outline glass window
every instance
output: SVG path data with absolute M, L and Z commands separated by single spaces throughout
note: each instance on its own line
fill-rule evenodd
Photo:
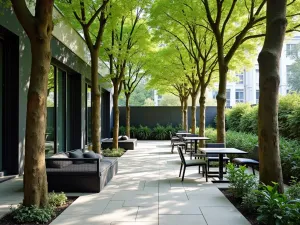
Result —
M 53 65 L 51 65 L 49 74 L 48 78 L 47 97 L 47 124 L 45 137 L 46 139 L 45 147 L 46 155 L 48 156 L 54 154 L 56 150 L 55 145 L 56 134 L 55 129 L 55 107 L 54 109 L 55 103 L 55 69 Z
M 227 88 L 226 93 L 226 107 L 230 107 L 230 99 L 231 95 L 229 94 L 231 93 L 229 88 L 228 90 Z
M 292 74 L 292 66 L 291 65 L 287 65 L 286 67 L 286 71 L 287 79 L 288 81 L 288 79 Z
M 287 44 L 286 47 L 286 56 L 289 57 L 294 56 L 296 53 L 296 44 Z
M 244 75 L 242 72 L 241 74 L 237 74 L 236 76 L 238 79 L 239 80 L 235 83 L 239 84 L 243 84 L 244 82 Z
M 236 89 L 236 103 L 240 103 L 244 102 L 244 90 L 240 89 Z
M 57 69 L 57 73 L 56 92 L 57 94 L 56 107 L 57 121 L 56 119 L 57 125 L 57 152 L 65 152 L 66 150 L 66 73 L 60 69 Z
M 88 84 L 86 87 L 86 144 L 91 144 L 92 142 L 92 103 L 91 88 Z
M 3 143 L 2 139 L 3 135 L 2 124 L 2 120 L 3 106 L 4 108 L 3 101 L 3 74 L 4 68 L 3 49 L 3 45 L 1 41 L 0 42 L 0 172 L 1 172 L 3 168 L 2 161 L 2 153 Z
M 259 102 L 259 94 L 260 94 L 259 90 L 256 90 L 256 104 L 260 103 Z

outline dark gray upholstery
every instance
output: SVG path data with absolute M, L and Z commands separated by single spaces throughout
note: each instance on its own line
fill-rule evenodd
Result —
M 47 167 L 52 168 L 62 168 L 68 166 L 72 164 L 72 161 L 64 161 L 52 160 L 48 162 Z M 50 157 L 50 158 L 54 159 L 61 158 L 68 159 L 68 156 L 64 153 L 59 153 L 57 154 L 56 154 Z
M 137 139 L 129 139 L 127 140 L 118 140 L 119 149 L 120 148 L 122 148 L 126 150 L 134 150 L 137 145 Z M 113 140 L 112 138 L 106 138 L 101 141 L 102 143 L 101 142 L 102 149 L 107 149 L 107 148 L 111 149 L 112 148 L 112 144 Z
M 61 168 L 52 168 L 46 167 L 47 176 L 48 184 L 48 190 L 58 192 L 100 192 L 104 187 L 112 178 L 116 174 L 118 170 L 118 162 L 117 158 L 103 158 L 100 162 L 100 158 L 70 158 L 66 159 L 53 159 L 55 160 L 66 161 L 70 161 L 73 163 L 67 167 Z M 52 159 L 52 158 L 46 158 L 47 166 Z M 74 164 L 74 161 L 82 161 L 82 164 Z M 92 161 L 94 163 L 89 163 Z
M 252 168 L 253 175 L 255 175 L 255 171 L 254 167 L 256 166 L 260 166 L 259 165 L 258 157 L 259 158 L 258 146 L 255 146 L 253 150 L 253 153 L 254 159 L 246 158 L 235 158 L 231 161 L 235 164 L 238 165 L 242 165 L 251 166 Z

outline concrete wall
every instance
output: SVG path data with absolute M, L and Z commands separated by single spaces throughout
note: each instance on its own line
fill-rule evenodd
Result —
M 142 125 L 144 126 L 153 127 L 157 124 L 164 125 L 172 124 L 174 126 L 181 124 L 181 111 L 180 107 L 168 107 L 158 106 L 156 107 L 131 107 L 131 126 L 137 126 Z M 212 106 L 208 106 L 210 107 L 206 107 L 206 126 L 214 126 L 214 118 L 216 117 L 217 111 L 216 107 Z M 119 107 L 120 111 L 120 126 L 126 126 L 126 107 Z M 188 111 L 188 115 L 189 127 L 191 127 L 191 108 L 189 107 Z M 199 126 L 199 107 L 197 107 L 196 120 L 197 118 L 197 126 Z

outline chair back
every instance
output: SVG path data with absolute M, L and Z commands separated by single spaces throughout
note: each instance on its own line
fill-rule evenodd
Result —
M 253 158 L 254 160 L 259 161 L 259 147 L 257 146 L 255 146 L 253 150 Z
M 178 152 L 181 159 L 182 164 L 186 165 L 185 159 L 182 151 L 182 147 L 180 146 L 178 146 Z
M 169 131 L 170 140 L 171 139 L 172 139 L 173 136 L 171 131 Z
M 208 148 L 225 148 L 225 144 L 223 143 L 206 143 L 205 147 Z M 216 154 L 207 154 L 208 157 L 217 157 L 220 155 Z

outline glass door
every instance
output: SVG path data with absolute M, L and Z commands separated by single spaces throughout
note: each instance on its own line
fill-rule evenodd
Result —
M 3 150 L 2 152 L 3 146 L 3 122 L 2 118 L 3 110 L 3 76 L 4 66 L 3 47 L 4 49 L 3 44 L 0 40 L 0 173 L 3 169 Z

